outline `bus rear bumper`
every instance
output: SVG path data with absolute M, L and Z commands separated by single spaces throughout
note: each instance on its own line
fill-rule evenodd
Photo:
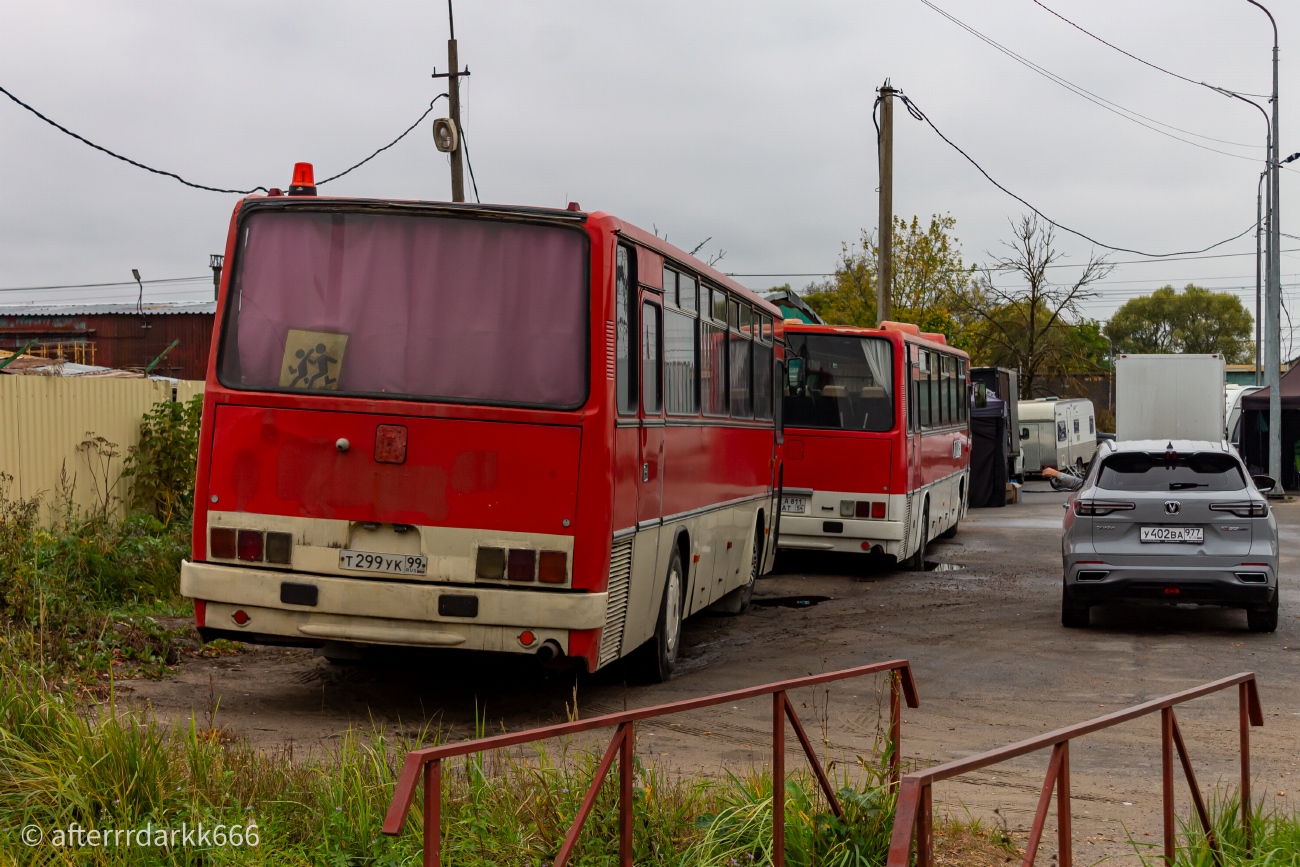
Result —
M 837 518 L 817 518 L 782 515 L 778 548 L 800 550 L 817 550 L 861 553 L 879 547 L 881 553 L 897 556 L 901 548 L 905 528 L 903 522 L 898 521 Z
M 546 643 L 554 642 L 565 655 L 569 652 L 569 631 L 604 627 L 607 593 L 543 592 L 522 589 L 390 582 L 272 571 L 184 561 L 181 574 L 181 595 L 203 602 L 203 633 L 252 642 L 317 646 L 331 642 L 452 648 L 533 654 Z M 285 584 L 315 588 L 316 605 L 291 604 L 281 600 Z M 466 611 L 466 600 L 472 596 L 474 615 L 462 616 L 439 611 L 451 609 Z

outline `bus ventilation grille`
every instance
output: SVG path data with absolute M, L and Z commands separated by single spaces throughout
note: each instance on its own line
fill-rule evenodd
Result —
M 615 541 L 611 553 L 606 622 L 601 635 L 599 663 L 602 667 L 618 658 L 622 640 L 627 609 L 632 559 L 633 535 L 624 539 Z
M 912 502 L 912 496 L 909 492 L 905 499 L 904 536 L 902 545 L 898 557 L 902 559 L 910 549 L 909 547 L 911 526 Z

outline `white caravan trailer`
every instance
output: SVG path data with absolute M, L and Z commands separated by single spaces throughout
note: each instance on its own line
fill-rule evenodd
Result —
M 1060 468 L 1069 466 L 1081 471 L 1092 459 L 1097 447 L 1095 412 L 1092 402 L 1087 399 L 1040 398 L 1028 401 L 1020 401 L 1018 405 L 1021 446 L 1024 457 L 1024 473 L 1037 475 L 1046 467 Z

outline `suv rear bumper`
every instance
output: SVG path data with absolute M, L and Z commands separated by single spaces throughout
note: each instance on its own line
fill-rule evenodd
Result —
M 1098 604 L 1111 601 L 1159 601 L 1173 604 L 1189 603 L 1248 608 L 1262 607 L 1271 603 L 1276 592 L 1276 575 L 1271 567 L 1247 567 L 1204 569 L 1190 569 L 1179 567 L 1115 567 L 1089 564 L 1071 568 L 1066 574 L 1066 589 L 1071 602 L 1078 604 Z M 1265 581 L 1253 583 L 1238 578 L 1238 572 L 1265 575 Z M 1104 576 L 1091 580 L 1079 580 L 1080 574 L 1105 572 Z

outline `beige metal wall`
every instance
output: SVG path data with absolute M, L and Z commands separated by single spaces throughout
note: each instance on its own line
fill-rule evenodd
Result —
M 106 472 L 111 488 L 110 495 L 119 503 L 126 495 L 126 486 L 120 476 L 128 449 L 138 443 L 141 417 L 157 402 L 173 400 L 173 383 L 166 381 L 88 377 L 0 376 L 0 471 L 14 478 L 8 495 L 25 498 L 40 496 L 48 507 L 55 503 L 64 471 L 75 483 L 72 500 L 84 509 L 96 506 L 95 479 L 99 480 L 101 498 Z M 106 462 L 93 456 L 78 450 L 80 443 L 95 435 L 106 439 L 116 446 L 117 457 Z M 203 390 L 203 383 L 182 381 L 177 386 L 177 398 L 183 400 Z

